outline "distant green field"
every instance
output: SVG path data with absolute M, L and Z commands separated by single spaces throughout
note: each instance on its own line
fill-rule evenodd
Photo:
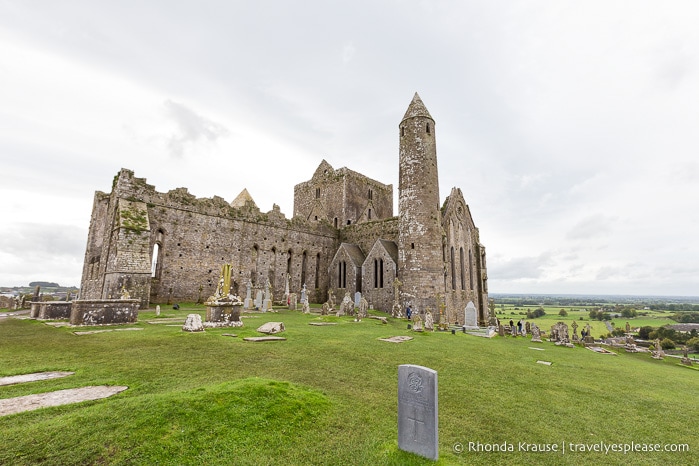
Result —
M 504 324 L 512 320 L 516 323 L 520 318 L 536 324 L 542 329 L 548 331 L 552 325 L 560 321 L 566 322 L 570 327 L 574 319 L 579 324 L 578 333 L 589 322 L 593 336 L 597 338 L 608 333 L 608 329 L 603 321 L 589 319 L 589 311 L 597 306 L 582 307 L 578 306 L 541 306 L 547 312 L 545 316 L 532 319 L 526 319 L 526 310 L 534 310 L 540 306 L 519 306 L 516 310 L 514 305 L 507 305 L 503 306 L 496 306 L 497 316 Z M 640 311 L 649 315 L 632 318 L 617 317 L 610 320 L 614 327 L 624 329 L 627 321 L 632 329 L 644 326 L 658 327 L 678 323 L 668 317 L 673 313 L 646 310 Z M 558 314 L 562 308 L 569 314 L 563 317 Z
M 67 378 L 0 387 L 0 399 L 81 386 L 105 384 L 129 386 L 128 390 L 111 398 L 0 417 L 0 464 L 25 465 L 141 464 L 145 465 L 274 464 L 433 464 L 397 448 L 397 369 L 400 364 L 419 364 L 435 369 L 439 379 L 439 422 L 440 464 L 694 464 L 699 447 L 696 431 L 696 394 L 699 372 L 679 367 L 674 359 L 654 360 L 646 354 L 601 355 L 582 348 L 562 348 L 546 342 L 537 344 L 523 338 L 481 338 L 459 333 L 413 333 L 406 330 L 406 320 L 352 322 L 352 318 L 323 317 L 282 310 L 278 313 L 246 314 L 242 329 L 208 329 L 205 333 L 189 334 L 166 318 L 184 319 L 189 312 L 203 313 L 203 307 L 186 304 L 178 312 L 165 307 L 158 320 L 152 310 L 139 313 L 138 332 L 112 332 L 78 336 L 68 327 L 57 328 L 32 320 L 0 319 L 0 376 L 67 369 L 77 373 Z M 587 452 L 547 453 L 519 451 L 519 442 L 557 444 L 687 444 L 690 452 L 614 453 Z M 258 335 L 255 329 L 266 321 L 283 321 L 287 342 L 245 343 L 242 337 Z M 469 446 L 512 444 L 516 451 L 500 453 L 469 450 Z M 414 340 L 400 344 L 381 342 L 378 337 L 413 335 Z M 336 322 L 334 326 L 310 326 L 313 321 Z M 539 322 L 553 322 L 556 316 Z

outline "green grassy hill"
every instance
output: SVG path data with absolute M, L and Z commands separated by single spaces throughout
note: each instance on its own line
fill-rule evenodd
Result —
M 193 310 L 203 315 L 203 307 L 184 306 L 178 311 L 168 310 L 157 320 L 152 311 L 139 313 L 139 332 L 111 332 L 78 336 L 68 327 L 56 328 L 32 320 L 0 319 L 0 376 L 66 369 L 77 373 L 67 378 L 0 387 L 0 399 L 95 384 L 127 385 L 130 389 L 111 398 L 0 417 L 3 446 L 0 450 L 0 464 L 392 464 L 427 464 L 431 462 L 397 449 L 397 369 L 400 364 L 420 364 L 438 370 L 440 464 L 693 464 L 699 448 L 696 432 L 698 371 L 678 366 L 676 359 L 653 360 L 646 354 L 601 355 L 582 348 L 561 348 L 549 343 L 534 344 L 523 338 L 481 338 L 459 333 L 412 333 L 406 330 L 406 321 L 389 321 L 388 325 L 369 319 L 357 324 L 348 318 L 310 316 L 290 311 L 248 315 L 242 329 L 208 329 L 205 333 L 187 334 L 166 317 L 184 317 Z M 629 453 L 569 452 L 572 444 L 688 444 L 689 452 L 633 452 Z M 284 321 L 286 342 L 246 343 L 241 337 L 258 335 L 255 329 L 266 321 Z M 519 451 L 521 443 L 566 445 L 567 453 Z M 511 445 L 515 452 L 469 452 L 469 445 Z M 399 344 L 381 342 L 377 338 L 410 334 L 415 340 Z M 338 325 L 318 327 L 307 324 L 323 319 Z

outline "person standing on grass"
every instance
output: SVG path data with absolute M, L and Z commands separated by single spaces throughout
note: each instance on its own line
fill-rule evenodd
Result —
M 509 322 L 511 333 L 514 328 L 514 323 L 512 319 Z
M 522 333 L 522 320 L 520 319 L 517 324 L 518 332 L 519 335 L 523 334 Z

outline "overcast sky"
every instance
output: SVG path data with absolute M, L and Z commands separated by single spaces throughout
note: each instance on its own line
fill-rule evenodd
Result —
M 0 0 L 0 285 L 15 286 L 39 279 L 79 286 L 94 191 L 110 191 L 113 177 L 124 166 L 163 192 L 182 186 L 198 197 L 220 196 L 230 201 L 245 187 L 264 212 L 276 202 L 289 219 L 293 208 L 293 185 L 309 179 L 323 158 L 336 168 L 345 166 L 398 188 L 398 125 L 416 90 L 435 120 L 442 200 L 454 185 L 462 189 L 486 248 L 491 293 L 574 293 L 668 295 L 699 295 L 699 1 L 682 1 L 513 1 L 223 1 L 62 1 Z

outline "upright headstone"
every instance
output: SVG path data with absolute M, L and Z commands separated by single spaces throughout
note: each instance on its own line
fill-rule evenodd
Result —
M 253 302 L 252 298 L 251 289 L 252 285 L 250 280 L 248 280 L 246 284 L 246 296 L 244 302 L 244 309 L 249 310 L 253 308 Z
M 398 445 L 401 450 L 408 451 L 432 460 L 438 460 L 438 393 L 437 372 L 432 369 L 415 365 L 400 365 L 398 369 Z
M 258 290 L 256 294 L 256 297 L 254 303 L 255 308 L 259 309 L 260 311 L 262 308 L 263 298 L 263 294 L 262 290 Z
M 304 282 L 301 292 L 301 297 L 300 301 L 302 304 L 308 301 L 307 292 L 307 288 L 305 283 Z
M 531 338 L 532 343 L 533 342 L 542 342 L 541 338 L 540 331 L 539 327 L 535 323 L 531 325 L 532 340 Z
M 357 291 L 354 296 L 354 307 L 358 308 L 360 305 L 360 303 L 362 296 L 361 292 Z
M 156 316 L 160 316 L 161 310 L 159 303 L 157 306 L 156 304 L 155 314 Z
M 434 320 L 431 312 L 428 310 L 425 315 L 424 328 L 427 331 L 434 331 Z
M 468 329 L 478 329 L 478 323 L 477 310 L 473 302 L 469 301 L 465 309 L 465 316 L 464 327 Z
M 185 322 L 182 328 L 183 331 L 194 332 L 199 332 L 204 331 L 203 323 L 200 314 L 189 314 L 187 317 Z

